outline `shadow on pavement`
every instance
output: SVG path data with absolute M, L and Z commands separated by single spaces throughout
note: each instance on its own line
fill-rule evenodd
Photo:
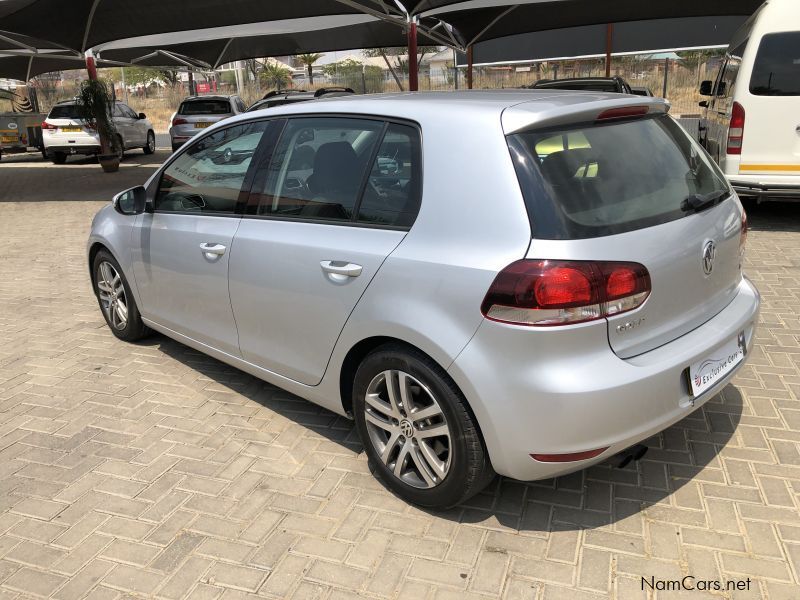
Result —
M 65 165 L 56 165 L 42 158 L 41 154 L 4 155 L 0 161 L 0 202 L 75 201 L 108 201 L 118 192 L 145 182 L 171 153 L 165 149 L 158 149 L 154 155 L 144 155 L 141 150 L 128 150 L 117 173 L 104 173 L 94 157 L 70 156 Z
M 563 477 L 533 482 L 520 482 L 499 476 L 482 492 L 463 504 L 445 511 L 425 511 L 432 515 L 453 521 L 478 524 L 503 531 L 537 533 L 589 529 L 614 524 L 617 531 L 640 534 L 646 509 L 663 512 L 676 511 L 679 519 L 705 519 L 697 482 L 727 485 L 717 455 L 734 434 L 742 415 L 743 399 L 738 389 L 729 384 L 723 391 L 693 413 L 663 432 L 643 442 L 650 449 L 643 459 L 622 469 L 611 466 L 610 461 Z M 157 347 L 166 354 L 216 382 L 354 452 L 361 452 L 362 448 L 352 422 L 157 333 L 139 344 Z M 674 505 L 665 500 L 675 494 Z
M 743 205 L 747 213 L 749 229 L 756 231 L 773 231 L 800 232 L 800 202 L 774 201 L 763 202 L 759 204 L 750 199 L 744 199 Z

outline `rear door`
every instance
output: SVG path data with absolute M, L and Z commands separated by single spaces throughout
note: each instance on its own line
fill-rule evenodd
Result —
M 142 301 L 142 314 L 156 323 L 207 345 L 235 356 L 239 354 L 238 338 L 228 293 L 228 271 L 233 237 L 239 225 L 243 203 L 242 189 L 246 186 L 250 165 L 267 126 L 265 122 L 253 122 L 218 130 L 193 143 L 173 160 L 162 173 L 154 198 L 154 211 L 140 216 L 134 236 L 134 273 Z
M 400 243 L 415 217 L 419 205 L 421 160 L 419 134 L 414 126 L 375 119 L 339 117 L 301 117 L 289 119 L 270 159 L 260 166 L 255 176 L 248 210 L 235 237 L 231 259 L 229 284 L 233 311 L 238 327 L 242 357 L 258 366 L 307 385 L 317 384 L 322 378 L 337 339 L 353 308 L 388 255 Z
M 715 82 L 707 113 L 708 117 L 707 148 L 710 155 L 724 168 L 724 164 L 730 120 L 732 115 L 733 99 L 746 41 L 737 48 L 730 51 L 725 57 Z
M 643 265 L 650 274 L 651 291 L 640 308 L 607 318 L 610 347 L 620 356 L 629 357 L 651 350 L 692 330 L 717 314 L 734 298 L 741 276 L 740 250 L 742 209 L 720 172 L 706 154 L 670 116 L 661 116 L 606 122 L 509 136 L 513 154 L 532 157 L 529 162 L 538 175 L 526 180 L 527 166 L 517 163 L 532 222 L 534 238 L 528 258 L 634 262 Z M 717 197 L 717 201 L 700 210 L 693 210 L 685 200 Z M 537 179 L 546 185 L 536 191 Z
M 800 175 L 800 31 L 765 34 L 760 41 L 746 95 L 747 99 L 743 102 L 745 109 L 745 128 L 739 172 L 745 174 Z

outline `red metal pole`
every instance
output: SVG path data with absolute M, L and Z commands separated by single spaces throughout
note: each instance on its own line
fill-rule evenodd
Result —
M 473 88 L 473 49 L 472 44 L 466 48 L 467 62 L 466 81 L 468 90 Z
M 613 24 L 609 23 L 606 27 L 606 56 L 605 61 L 606 77 L 611 77 L 611 57 L 613 41 Z
M 97 80 L 97 71 L 95 61 L 92 56 L 86 56 L 86 65 L 88 76 L 90 80 Z
M 408 57 L 409 79 L 409 91 L 418 91 L 418 68 L 417 45 L 417 26 L 415 21 L 411 20 L 409 23 L 408 34 Z

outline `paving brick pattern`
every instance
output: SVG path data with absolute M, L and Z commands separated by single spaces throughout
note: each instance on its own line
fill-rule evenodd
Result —
M 689 597 L 800 599 L 800 209 L 757 209 L 752 212 L 747 270 L 763 294 L 762 324 L 750 363 L 724 392 L 692 415 L 647 443 L 651 449 L 643 462 L 619 471 L 603 465 L 561 479 L 525 484 L 501 478 L 463 507 L 440 513 L 425 512 L 397 500 L 371 477 L 351 423 L 159 335 L 135 346 L 119 342 L 106 329 L 88 283 L 83 246 L 96 203 L 0 203 L 0 523 L 0 598 L 257 598 L 556 599 L 683 597 L 677 592 L 642 591 L 642 577 L 671 581 L 690 574 L 698 580 L 753 579 L 749 591 L 694 593 Z

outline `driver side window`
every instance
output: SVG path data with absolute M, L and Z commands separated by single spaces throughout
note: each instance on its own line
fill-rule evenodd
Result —
M 163 172 L 155 200 L 155 210 L 165 212 L 216 214 L 231 214 L 235 212 L 241 190 L 253 156 L 268 125 L 268 121 L 258 121 L 218 130 L 195 143 L 173 161 Z

